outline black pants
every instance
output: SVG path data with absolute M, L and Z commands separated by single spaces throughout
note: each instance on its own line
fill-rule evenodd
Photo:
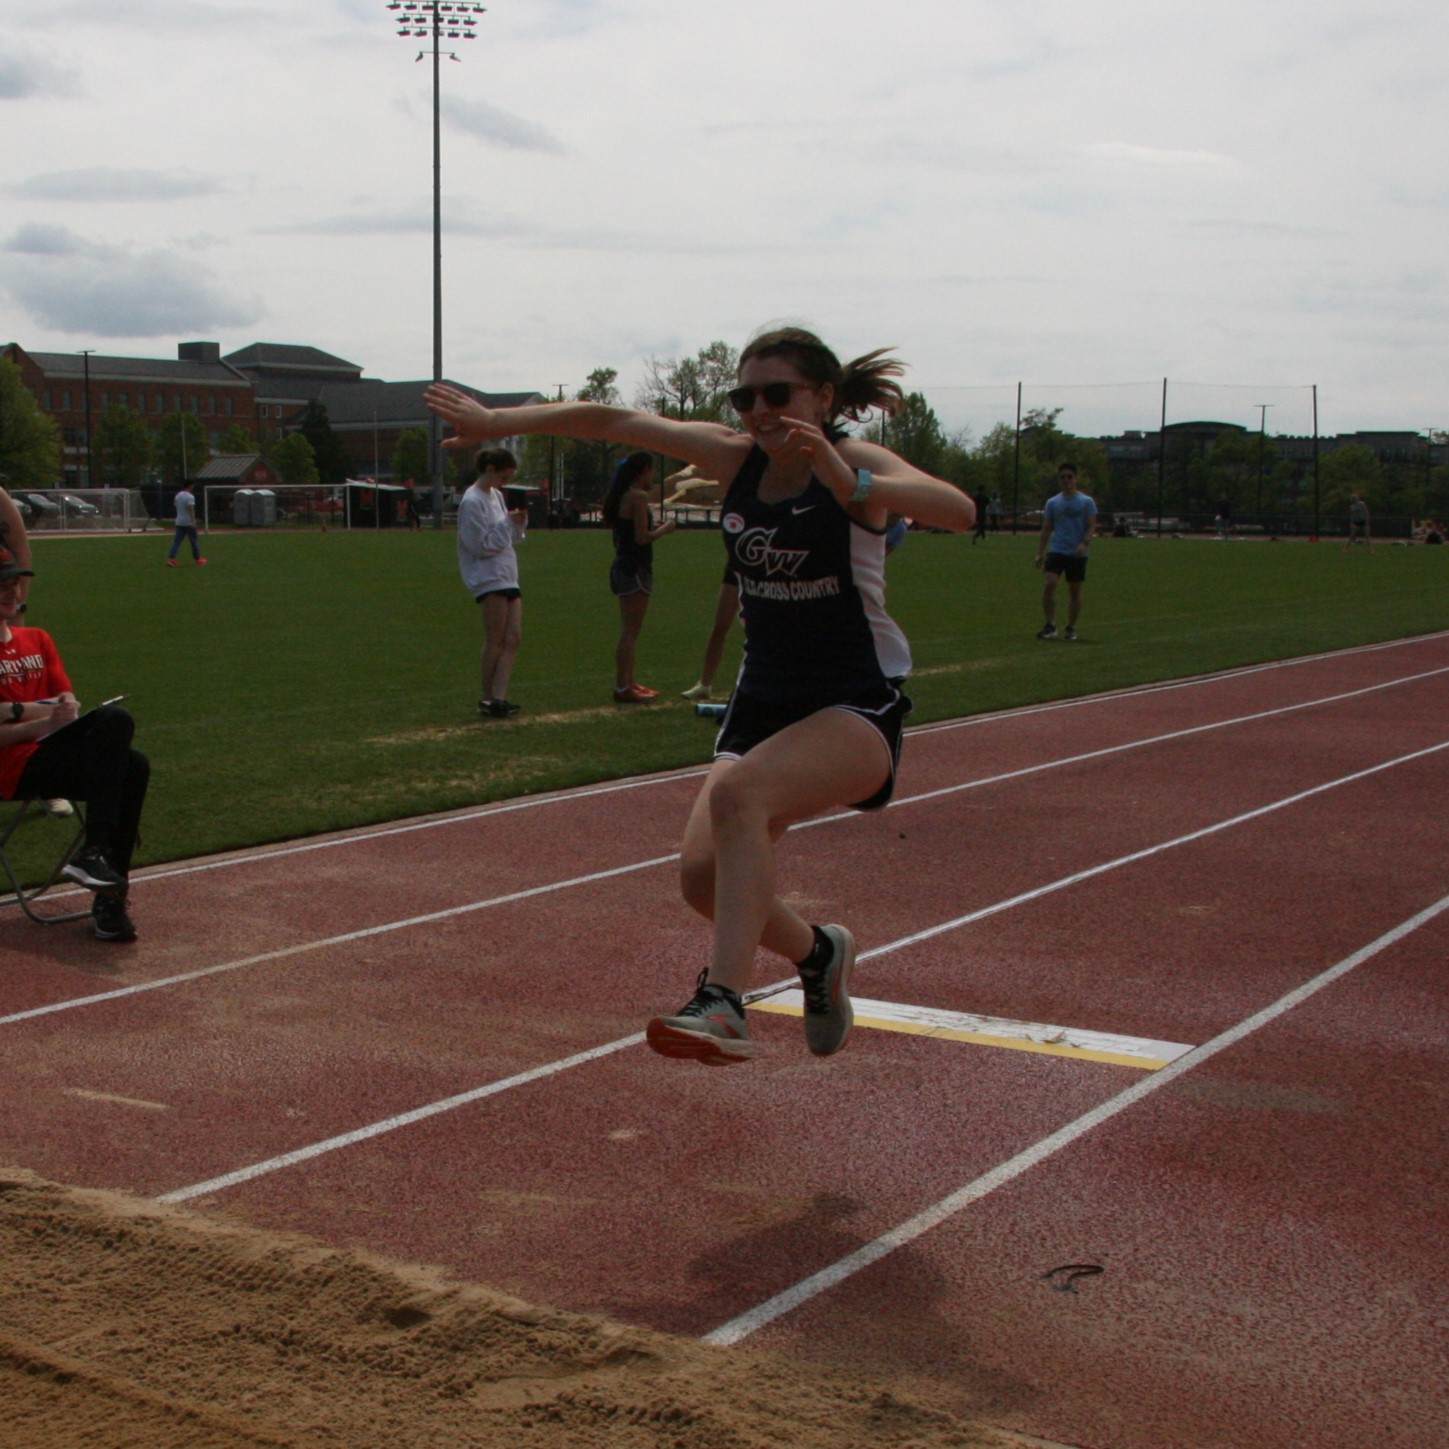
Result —
M 86 803 L 86 844 L 100 848 L 118 873 L 128 874 L 151 771 L 148 759 L 130 747 L 135 727 L 131 713 L 117 705 L 94 710 L 41 741 L 23 770 L 14 797 L 22 799 L 70 798 Z

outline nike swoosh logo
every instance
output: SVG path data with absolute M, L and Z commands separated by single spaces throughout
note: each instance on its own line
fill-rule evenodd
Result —
M 806 513 L 813 510 L 815 505 L 810 505 L 803 507 L 792 507 L 792 516 Z

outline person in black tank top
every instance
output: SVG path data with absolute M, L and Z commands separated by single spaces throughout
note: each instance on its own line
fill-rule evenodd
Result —
M 879 350 L 843 365 L 817 336 L 793 326 L 760 333 L 744 348 L 731 400 L 742 430 L 589 403 L 549 404 L 490 411 L 447 383 L 431 385 L 428 405 L 458 431 L 448 447 L 532 432 L 623 443 L 694 464 L 707 477 L 729 480 L 721 516 L 729 567 L 738 584 L 745 641 L 741 674 L 716 740 L 715 759 L 687 821 L 681 857 L 681 890 L 688 905 L 713 922 L 712 952 L 692 998 L 675 1014 L 650 1020 L 646 1039 L 659 1054 L 721 1066 L 748 1060 L 754 1052 L 742 1000 L 759 946 L 794 962 L 801 979 L 806 1043 L 814 1055 L 827 1056 L 843 1047 L 853 1021 L 848 991 L 855 941 L 843 925 L 811 925 L 776 892 L 776 843 L 790 825 L 842 806 L 877 809 L 890 799 L 908 701 L 900 687 L 910 668 L 909 645 L 884 608 L 885 532 L 893 513 L 954 533 L 972 528 L 975 507 L 962 491 L 920 471 L 886 448 L 851 437 L 836 425 L 841 417 L 862 421 L 873 408 L 893 412 L 901 405 L 900 364 Z
M 620 602 L 621 628 L 615 656 L 616 678 L 614 701 L 623 704 L 646 703 L 658 697 L 658 691 L 639 684 L 634 677 L 637 643 L 652 594 L 653 543 L 676 529 L 671 519 L 656 526 L 647 497 L 653 473 L 653 455 L 638 450 L 620 461 L 601 509 L 604 519 L 611 524 L 615 554 L 610 573 L 610 589 Z

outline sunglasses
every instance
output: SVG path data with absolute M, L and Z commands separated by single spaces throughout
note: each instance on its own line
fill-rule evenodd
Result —
M 731 406 L 739 415 L 745 415 L 753 410 L 757 396 L 763 398 L 767 407 L 778 409 L 787 405 L 796 390 L 810 390 L 812 385 L 804 383 L 795 384 L 783 381 L 766 383 L 762 387 L 739 386 L 725 394 Z

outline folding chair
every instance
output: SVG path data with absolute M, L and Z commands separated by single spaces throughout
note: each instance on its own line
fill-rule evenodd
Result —
M 0 807 L 14 806 L 0 833 L 0 866 L 9 882 L 12 896 L 0 898 L 0 907 L 18 903 L 31 920 L 47 925 L 77 920 L 90 914 L 90 904 L 79 910 L 67 912 L 37 910 L 32 903 L 61 879 L 61 872 L 83 841 L 86 827 L 81 804 L 74 802 L 73 833 L 66 834 L 66 844 L 44 883 L 38 886 L 22 887 L 15 864 L 10 857 L 9 849 L 11 840 L 19 826 L 28 819 L 45 818 L 45 802 L 33 799 L 0 802 Z

